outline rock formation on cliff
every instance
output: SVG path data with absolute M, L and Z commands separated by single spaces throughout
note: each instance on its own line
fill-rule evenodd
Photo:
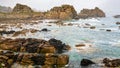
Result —
M 79 18 L 88 18 L 95 17 L 93 18 L 100 17 L 105 17 L 105 13 L 100 9 L 97 7 L 93 8 L 95 9 L 86 9 L 80 10 L 82 11 L 78 14 Z
M 48 11 L 46 12 L 45 17 L 45 18 L 50 19 L 72 19 L 76 17 L 77 13 L 74 8 L 73 6 L 69 5 L 63 5 L 59 7 L 54 7 Z
M 14 13 L 30 13 L 34 11 L 29 7 L 27 5 L 17 4 L 16 5 L 13 10 Z

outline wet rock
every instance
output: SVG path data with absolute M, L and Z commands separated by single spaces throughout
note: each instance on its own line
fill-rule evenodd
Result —
M 44 28 L 40 31 L 47 32 L 51 30 L 46 29 L 48 28 Z
M 117 25 L 120 25 L 120 22 L 116 22 Z
M 120 15 L 115 15 L 114 18 L 120 18 Z
M 120 65 L 120 59 L 115 59 L 111 60 L 107 58 L 105 58 L 104 57 L 103 62 L 105 65 L 105 66 L 110 67 L 119 67 Z
M 31 34 L 32 33 L 35 33 L 39 31 L 39 30 L 34 29 L 30 29 Z
M 78 47 L 82 47 L 86 45 L 84 44 L 79 44 L 74 46 Z
M 0 31 L 0 35 L 7 34 L 12 34 L 16 31 L 11 30 L 13 31 Z
M 95 29 L 96 27 L 95 26 L 91 26 L 90 29 Z
M 96 64 L 92 61 L 87 59 L 82 59 L 81 62 L 81 64 L 79 65 L 83 66 L 87 66 L 92 64 Z
M 101 17 L 105 17 L 105 13 L 100 9 L 97 7 L 94 8 L 96 9 L 85 9 L 81 10 L 81 11 L 78 16 L 80 17 L 78 18 L 89 18 L 94 17 L 92 18 Z
M 109 32 L 113 31 L 110 29 L 105 30 L 108 32 Z
M 72 26 L 73 24 L 72 23 L 68 23 L 68 26 Z
M 15 7 L 14 7 L 12 12 L 15 13 L 30 13 L 34 11 L 29 7 L 27 5 L 23 5 L 18 3 L 18 5 L 17 3 Z
M 66 47 L 68 47 L 63 43 L 62 42 L 62 41 L 54 39 L 53 37 L 52 39 L 51 39 L 47 42 L 51 43 L 49 44 L 55 47 L 57 51 L 57 53 L 62 53 L 65 49 L 66 51 Z

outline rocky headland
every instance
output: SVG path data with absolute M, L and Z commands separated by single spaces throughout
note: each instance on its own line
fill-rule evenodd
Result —
M 100 9 L 97 7 L 93 8 L 95 9 L 85 9 L 81 10 L 81 11 L 78 15 L 79 18 L 85 18 L 83 19 L 88 18 L 92 18 L 101 17 L 105 17 L 105 13 Z

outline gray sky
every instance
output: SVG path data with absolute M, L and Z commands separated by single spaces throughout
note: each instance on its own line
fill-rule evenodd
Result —
M 113 15 L 120 14 L 120 0 L 0 0 L 0 5 L 5 6 L 9 6 L 13 8 L 16 4 L 17 3 L 25 4 L 29 6 L 34 9 L 45 11 L 50 9 L 51 8 L 55 6 L 60 6 L 62 4 L 69 4 L 74 6 L 78 13 L 79 12 L 84 8 L 93 8 L 97 6 L 98 7 L 104 11 L 109 17 L 109 15 Z

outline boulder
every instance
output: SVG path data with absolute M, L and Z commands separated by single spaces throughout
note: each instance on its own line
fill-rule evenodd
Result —
M 27 5 L 23 5 L 18 3 L 18 5 L 17 3 L 15 7 L 14 7 L 12 12 L 15 13 L 30 13 L 34 11 L 29 7 Z
M 82 59 L 81 62 L 81 64 L 79 65 L 83 66 L 87 66 L 92 64 L 96 64 L 92 61 L 87 59 Z
M 42 28 L 44 29 L 41 29 L 41 31 L 46 32 L 51 31 L 46 28 Z
M 120 15 L 115 15 L 114 18 L 120 18 Z
M 120 25 L 120 22 L 116 22 L 117 25 Z
M 51 43 L 49 44 L 55 47 L 57 51 L 57 53 L 61 53 L 67 49 L 68 47 L 66 44 L 62 43 L 62 41 L 54 39 L 53 37 L 52 39 L 51 39 L 47 42 Z
M 95 29 L 97 27 L 93 26 L 90 26 L 90 29 Z
M 69 5 L 61 5 L 63 6 L 54 7 L 45 13 L 45 18 L 52 19 L 59 19 L 66 20 L 73 19 L 77 16 L 77 12 L 75 10 L 73 6 Z
M 97 7 L 94 8 L 96 9 L 86 9 L 80 10 L 82 11 L 78 14 L 79 18 L 90 18 L 93 17 L 91 18 L 101 17 L 105 17 L 105 13 L 100 9 Z
M 103 59 L 103 63 L 104 63 L 106 67 L 119 67 L 120 65 L 120 59 L 115 59 L 111 60 L 107 58 L 105 58 Z

